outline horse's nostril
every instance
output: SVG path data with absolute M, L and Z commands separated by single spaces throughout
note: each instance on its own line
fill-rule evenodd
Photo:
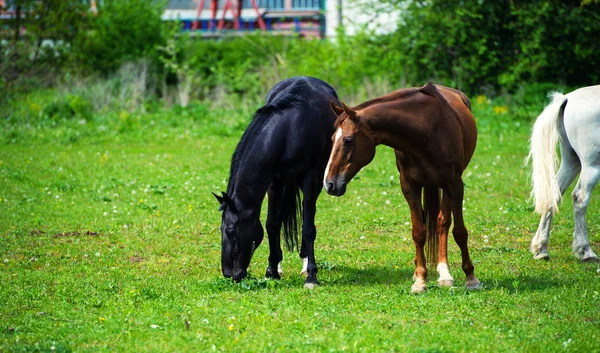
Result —
M 334 183 L 332 181 L 328 181 L 330 182 L 327 182 L 327 189 L 328 191 L 332 191 L 334 188 Z

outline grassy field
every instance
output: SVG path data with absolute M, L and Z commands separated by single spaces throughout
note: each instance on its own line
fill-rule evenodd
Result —
M 528 201 L 529 187 L 528 171 L 523 165 L 527 152 L 529 124 L 510 122 L 513 107 L 493 106 L 478 98 L 475 108 L 481 132 L 475 156 L 466 172 L 465 217 L 471 236 L 469 241 L 477 275 L 484 285 L 483 291 L 465 292 L 458 247 L 450 242 L 450 265 L 457 287 L 449 289 L 435 287 L 435 277 L 431 275 L 425 295 L 410 295 L 414 248 L 411 240 L 408 208 L 401 195 L 392 150 L 380 145 L 375 160 L 350 183 L 346 196 L 337 199 L 322 193 L 318 204 L 316 253 L 321 286 L 312 291 L 303 289 L 298 255 L 285 253 L 283 280 L 270 282 L 262 279 L 267 264 L 268 246 L 266 242 L 256 251 L 250 270 L 251 278 L 236 285 L 220 277 L 220 212 L 211 193 L 225 189 L 231 155 L 248 116 L 238 112 L 225 131 L 216 124 L 164 124 L 120 116 L 115 126 L 105 123 L 16 124 L 2 134 L 0 162 L 0 352 L 134 351 L 139 352 L 179 351 L 302 352 L 515 352 L 600 352 L 600 270 L 597 264 L 581 264 L 571 255 L 572 209 L 569 197 L 563 203 L 551 236 L 550 262 L 534 261 L 527 248 L 539 221 Z M 588 223 L 593 249 L 600 252 L 600 202 L 596 197 L 589 206 Z M 129 124 L 129 130 L 119 130 L 118 125 Z

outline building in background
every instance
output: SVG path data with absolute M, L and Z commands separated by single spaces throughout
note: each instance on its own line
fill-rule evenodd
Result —
M 182 30 L 189 32 L 192 36 L 213 37 L 229 34 L 242 34 L 254 31 L 265 31 L 281 34 L 297 33 L 308 38 L 335 38 L 341 24 L 346 33 L 351 35 L 364 28 L 380 33 L 387 33 L 395 30 L 399 15 L 398 10 L 379 1 L 359 0 L 169 0 L 161 17 L 166 21 L 181 21 Z M 0 0 L 0 20 L 7 20 L 26 15 L 17 11 L 16 0 Z M 100 6 L 103 0 L 81 0 L 90 3 L 90 11 L 95 14 L 98 10 L 97 2 Z
M 313 38 L 336 37 L 339 25 L 343 25 L 347 34 L 354 34 L 363 27 L 381 34 L 395 30 L 399 13 L 388 5 L 382 4 L 376 1 L 354 0 L 169 0 L 165 11 L 162 16 L 163 20 L 181 20 L 184 31 L 188 31 L 193 35 L 198 35 L 207 37 L 220 35 L 224 33 L 243 33 L 260 30 L 284 34 L 298 33 L 303 36 Z

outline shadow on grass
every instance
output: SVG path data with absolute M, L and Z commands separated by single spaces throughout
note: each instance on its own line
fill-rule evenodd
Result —
M 522 275 L 506 276 L 486 281 L 482 280 L 484 283 L 484 289 L 502 290 L 511 293 L 545 291 L 547 290 L 570 285 L 569 281 L 567 279 L 561 280 L 557 280 L 556 278 L 546 277 Z
M 342 265 L 338 265 L 329 270 L 322 271 L 322 277 L 329 285 L 357 285 L 361 286 L 378 285 L 403 285 L 406 283 L 412 283 L 412 277 L 414 269 L 406 267 L 397 269 L 392 267 L 384 266 L 371 266 L 364 268 L 359 268 Z
M 412 284 L 413 268 L 403 268 L 397 269 L 392 267 L 380 266 L 374 266 L 363 268 L 359 268 L 341 265 L 336 265 L 329 267 L 325 266 L 320 268 L 318 277 L 322 286 L 342 286 L 346 285 L 355 286 L 364 286 L 383 285 L 400 286 Z M 284 274 L 283 278 L 279 280 L 266 279 L 261 277 L 250 276 L 239 283 L 235 283 L 229 279 L 221 277 L 208 281 L 200 283 L 204 290 L 210 292 L 239 292 L 269 290 L 288 288 L 302 288 L 304 284 L 304 277 L 294 274 Z

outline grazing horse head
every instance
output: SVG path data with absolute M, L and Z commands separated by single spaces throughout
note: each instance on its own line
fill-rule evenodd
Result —
M 222 272 L 225 277 L 230 278 L 237 282 L 246 277 L 248 267 L 255 249 L 259 246 L 262 241 L 264 234 L 259 218 L 254 211 L 242 209 L 241 206 L 237 205 L 227 193 L 223 192 L 221 197 L 213 193 L 221 205 L 222 216 L 221 231 L 222 237 L 221 241 L 222 249 L 221 258 Z
M 341 196 L 345 193 L 347 185 L 358 172 L 363 167 L 371 162 L 375 156 L 376 146 L 375 140 L 368 126 L 362 123 L 357 111 L 347 107 L 343 102 L 341 107 L 336 106 L 332 101 L 330 106 L 337 116 L 335 125 L 337 129 L 332 138 L 333 143 L 330 157 L 325 172 L 323 183 L 328 194 L 336 196 Z

